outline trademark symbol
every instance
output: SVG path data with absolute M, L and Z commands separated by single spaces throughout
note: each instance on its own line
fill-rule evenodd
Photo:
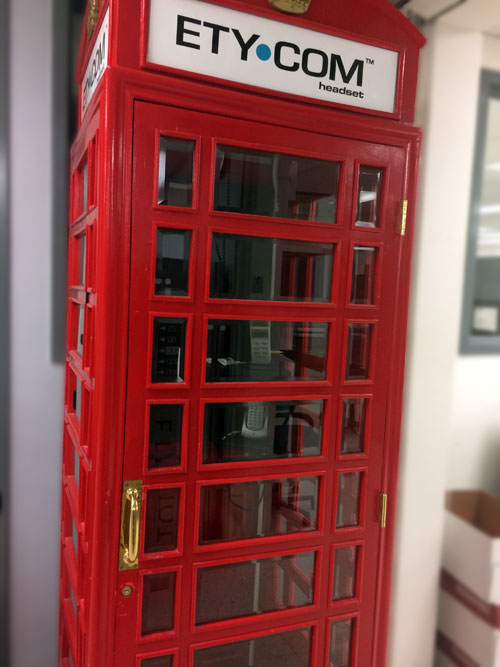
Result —
M 375 63 L 375 60 L 367 57 L 366 60 L 365 58 L 367 64 L 372 65 L 376 64 Z

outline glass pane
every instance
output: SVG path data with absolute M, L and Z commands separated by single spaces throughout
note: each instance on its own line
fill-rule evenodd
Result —
M 254 638 L 252 639 L 199 649 L 194 652 L 194 667 L 277 667 L 282 664 L 291 667 L 310 667 L 311 663 L 312 637 L 312 628 L 303 628 Z
M 372 305 L 374 302 L 374 290 L 376 266 L 377 249 L 372 247 L 356 246 L 354 249 L 350 303 L 357 305 Z
M 157 234 L 155 289 L 155 294 L 165 296 L 188 296 L 188 274 L 191 231 L 159 228 Z
M 186 319 L 178 318 L 170 318 L 156 317 L 154 321 L 153 346 L 152 383 L 167 382 L 184 382 L 184 376 Z
M 85 286 L 86 264 L 86 235 L 84 232 L 79 238 L 80 258 L 79 256 L 80 270 L 80 274 L 79 283 L 81 286 Z
M 88 164 L 85 164 L 83 171 L 82 185 L 83 191 L 83 211 L 86 212 L 88 207 Z
M 73 450 L 73 462 L 74 470 L 73 472 L 76 485 L 79 486 L 80 480 L 80 460 L 78 452 L 75 450 Z
M 339 474 L 337 508 L 337 517 L 336 524 L 337 528 L 350 527 L 359 525 L 360 515 L 360 503 L 361 491 L 362 473 L 358 472 L 352 472 Z
M 152 404 L 150 408 L 149 437 L 148 468 L 162 468 L 180 465 L 180 461 L 182 441 L 182 430 L 183 408 L 183 404 Z
M 364 453 L 366 411 L 367 398 L 348 398 L 343 400 L 343 411 L 341 441 L 341 455 Z
M 332 600 L 336 601 L 353 598 L 356 594 L 356 584 L 357 562 L 359 547 L 355 546 L 336 547 L 334 554 L 334 570 L 333 591 Z
M 307 401 L 265 401 L 205 404 L 205 411 L 203 445 L 203 463 L 214 463 L 320 456 L 321 446 L 324 415 L 324 400 L 311 400 Z
M 347 619 L 332 623 L 331 628 L 330 658 L 329 667 L 351 667 L 352 644 L 353 624 L 353 619 Z
M 498 140 L 500 124 L 500 100 L 490 97 L 488 101 L 482 165 L 480 200 L 478 204 L 477 225 L 474 254 L 472 302 L 472 321 L 468 323 L 472 336 L 500 337 L 500 197 L 500 148 Z
M 141 667 L 173 667 L 173 655 L 168 655 L 166 656 L 158 656 L 150 658 L 142 659 L 141 662 Z
M 361 380 L 369 378 L 370 364 L 370 351 L 373 325 L 366 323 L 350 323 L 348 329 L 347 354 L 345 380 Z
M 160 142 L 159 171 L 159 182 L 158 203 L 171 206 L 191 207 L 193 194 L 193 164 L 195 141 L 169 137 L 161 137 Z
M 299 322 L 230 320 L 209 320 L 206 378 L 208 382 L 229 382 L 233 381 L 248 382 L 282 381 L 291 380 L 324 380 L 325 376 L 328 324 L 321 322 L 307 323 Z
M 71 519 L 72 539 L 75 552 L 75 554 L 78 554 L 78 532 L 74 519 Z
M 215 177 L 214 210 L 265 216 L 288 218 L 299 220 L 335 223 L 336 219 L 337 197 L 340 167 L 339 163 L 303 157 L 228 146 L 218 146 L 216 154 Z
M 231 540 L 239 540 L 317 530 L 319 477 L 294 478 L 256 481 L 205 486 L 201 488 L 199 531 L 199 544 L 203 545 Z
M 334 245 L 293 240 L 222 234 L 214 234 L 212 241 L 210 292 L 212 298 L 324 302 L 330 301 Z
M 79 421 L 81 421 L 81 417 L 82 395 L 82 385 L 81 380 L 77 377 L 75 377 L 76 385 L 74 396 L 74 407 L 76 415 Z
M 199 568 L 197 574 L 196 597 L 196 625 L 234 618 L 299 607 L 312 604 L 313 598 L 314 575 L 308 580 L 296 566 L 298 555 L 294 554 Z M 301 555 L 310 563 L 310 567 L 314 572 L 315 552 L 307 552 Z
M 77 351 L 81 356 L 83 353 L 84 331 L 85 306 L 81 305 L 78 308 L 78 320 L 77 343 Z
M 174 550 L 177 548 L 179 503 L 180 492 L 180 488 L 170 488 L 166 489 L 151 489 L 147 490 L 146 518 L 145 525 L 144 550 L 145 554 Z
M 173 624 L 175 598 L 176 572 L 163 572 L 144 576 L 143 581 L 142 616 L 142 623 L 141 630 L 143 635 L 159 632 L 173 630 Z
M 375 228 L 379 227 L 379 215 L 382 184 L 384 169 L 375 167 L 361 166 L 359 171 L 358 198 L 356 218 L 356 226 L 360 227 Z

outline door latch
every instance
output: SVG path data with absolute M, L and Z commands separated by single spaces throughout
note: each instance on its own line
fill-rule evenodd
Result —
M 138 564 L 140 537 L 140 528 L 142 497 L 142 481 L 128 481 L 123 484 L 121 515 L 120 547 L 119 562 L 119 570 L 123 570 L 138 569 Z

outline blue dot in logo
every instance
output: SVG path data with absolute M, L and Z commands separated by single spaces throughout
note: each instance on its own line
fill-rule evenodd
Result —
M 269 60 L 271 56 L 271 50 L 269 46 L 265 44 L 260 44 L 259 46 L 258 44 L 256 51 L 257 55 L 260 60 L 265 61 Z

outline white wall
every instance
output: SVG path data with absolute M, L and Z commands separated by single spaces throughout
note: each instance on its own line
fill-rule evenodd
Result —
M 436 24 L 428 32 L 429 45 L 424 49 L 419 90 L 417 122 L 425 128 L 412 291 L 399 488 L 397 527 L 388 664 L 392 667 L 430 667 L 433 661 L 438 580 L 444 511 L 443 503 L 448 471 L 453 382 L 458 346 L 466 233 L 475 132 L 475 124 L 483 41 L 481 34 L 461 31 Z
M 10 3 L 11 19 L 11 101 L 11 337 L 12 343 L 11 366 L 11 474 L 10 559 L 11 577 L 10 603 L 11 667 L 57 667 L 57 625 L 58 601 L 60 464 L 61 452 L 63 369 L 50 362 L 52 224 L 51 219 L 51 102 L 52 0 L 15 0 Z

